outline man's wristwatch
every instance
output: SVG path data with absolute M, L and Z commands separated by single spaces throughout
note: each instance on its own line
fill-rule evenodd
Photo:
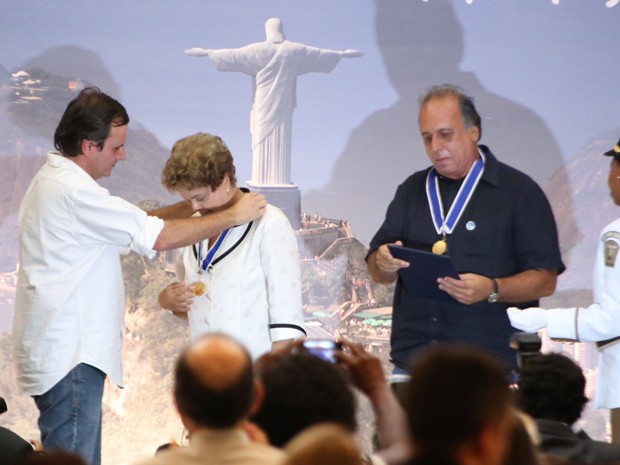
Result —
M 492 280 L 493 284 L 493 289 L 492 291 L 487 298 L 487 302 L 492 303 L 496 303 L 499 299 L 499 289 L 497 280 L 493 278 L 489 278 Z

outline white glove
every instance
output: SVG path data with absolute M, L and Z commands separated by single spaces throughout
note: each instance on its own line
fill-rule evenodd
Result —
M 534 333 L 546 327 L 547 325 L 547 314 L 546 309 L 534 307 L 522 310 L 515 307 L 511 307 L 506 310 L 512 326 L 525 332 Z

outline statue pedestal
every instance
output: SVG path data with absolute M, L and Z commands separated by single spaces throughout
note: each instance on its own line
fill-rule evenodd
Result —
M 278 186 L 260 185 L 253 184 L 249 181 L 246 181 L 246 185 L 252 192 L 256 192 L 265 195 L 269 203 L 281 209 L 289 220 L 294 230 L 301 229 L 301 197 L 299 188 L 295 184 Z

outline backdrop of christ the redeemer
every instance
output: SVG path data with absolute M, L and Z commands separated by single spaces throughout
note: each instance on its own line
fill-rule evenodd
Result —
M 296 82 L 299 75 L 312 72 L 330 73 L 342 58 L 359 57 L 362 53 L 353 49 L 338 51 L 318 48 L 286 40 L 284 34 L 281 19 L 271 18 L 265 22 L 266 40 L 233 49 L 214 49 L 192 48 L 185 50 L 186 54 L 193 56 L 206 56 L 211 60 L 218 71 L 229 71 L 240 72 L 253 76 L 253 101 L 250 117 L 250 130 L 252 137 L 252 171 L 251 184 L 261 186 L 284 186 L 291 185 L 291 157 L 292 117 L 296 102 Z

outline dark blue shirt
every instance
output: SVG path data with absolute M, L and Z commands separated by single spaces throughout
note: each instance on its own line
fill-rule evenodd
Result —
M 527 175 L 497 160 L 486 146 L 480 145 L 486 159 L 483 175 L 470 201 L 453 232 L 447 236 L 448 251 L 459 273 L 473 273 L 495 278 L 508 277 L 530 269 L 556 269 L 560 274 L 564 269 L 559 248 L 556 224 L 548 200 L 538 185 Z M 396 366 L 404 368 L 415 351 L 432 343 L 443 342 L 463 343 L 481 346 L 501 358 L 510 369 L 516 366 L 516 353 L 509 346 L 510 335 L 516 331 L 510 324 L 505 310 L 509 306 L 527 307 L 538 306 L 538 301 L 490 304 L 485 301 L 471 305 L 444 303 L 419 298 L 409 295 L 398 278 L 394 294 L 391 342 L 391 358 Z M 429 249 L 440 237 L 433 224 L 426 193 L 426 181 L 430 167 L 412 175 L 399 186 L 386 214 L 385 221 L 370 243 L 370 254 L 383 244 L 401 240 L 406 247 Z M 453 185 L 440 181 L 442 197 L 452 197 L 459 184 Z

